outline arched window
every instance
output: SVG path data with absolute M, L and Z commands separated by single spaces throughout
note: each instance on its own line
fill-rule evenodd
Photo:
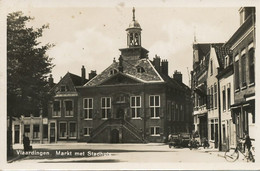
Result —
M 112 69 L 111 71 L 110 69 L 110 75 L 113 75 L 117 73 L 117 70 L 116 69 Z
M 137 67 L 137 72 L 140 73 L 141 73 L 145 72 L 144 68 L 140 66 Z

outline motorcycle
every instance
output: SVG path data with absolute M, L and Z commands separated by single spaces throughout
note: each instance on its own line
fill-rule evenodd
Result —
M 194 138 L 190 140 L 189 144 L 189 148 L 190 150 L 194 149 L 198 149 L 200 146 L 199 142 Z

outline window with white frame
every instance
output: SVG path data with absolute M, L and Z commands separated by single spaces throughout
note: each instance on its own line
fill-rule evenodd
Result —
M 222 88 L 222 97 L 223 107 L 223 111 L 226 111 L 226 90 L 224 85 Z
M 234 74 L 235 78 L 235 88 L 236 90 L 240 88 L 240 82 L 239 67 L 239 63 L 238 56 L 236 56 L 235 59 L 236 60 L 234 66 L 234 72 L 235 76 Z
M 254 48 L 251 48 L 248 53 L 248 57 L 249 71 L 249 83 L 254 83 L 255 81 L 255 66 L 254 62 L 255 64 L 254 60 L 255 56 L 255 52 Z
M 179 121 L 179 108 L 177 103 L 176 106 L 176 121 Z
M 24 135 L 28 137 L 30 137 L 30 125 L 26 125 L 25 123 L 24 128 Z
M 183 105 L 180 105 L 180 115 L 181 121 L 184 121 L 184 114 L 183 109 Z
M 131 99 L 131 106 L 132 118 L 140 118 L 141 106 L 141 96 L 132 96 Z
M 102 114 L 102 118 L 105 119 L 109 118 L 111 114 L 111 98 L 109 97 L 102 97 L 101 100 L 101 106 Z
M 211 91 L 210 96 L 211 94 L 210 98 L 211 96 L 211 107 L 209 108 L 213 109 L 213 102 L 214 104 L 213 99 L 213 93 L 214 95 L 213 90 L 213 86 L 211 86 Z
M 34 124 L 33 127 L 33 138 L 40 138 L 40 131 L 39 124 Z
M 214 87 L 214 108 L 217 108 L 217 84 L 215 82 Z
M 55 100 L 53 103 L 53 109 L 52 116 L 56 117 L 61 116 L 61 101 Z
M 245 54 L 241 56 L 241 76 L 242 78 L 241 79 L 242 83 L 242 87 L 246 86 L 246 73 L 247 75 L 246 66 L 246 55 Z
M 158 126 L 154 126 L 152 127 L 151 128 L 151 136 L 159 136 L 160 134 L 159 129 L 160 131 L 160 127 Z
M 71 116 L 69 117 L 73 116 L 73 101 L 71 100 L 64 100 L 65 114 L 65 116 Z
M 227 86 L 227 106 L 228 110 L 230 110 L 231 102 L 231 85 L 230 82 Z
M 69 137 L 72 138 L 76 138 L 77 134 L 76 136 L 76 123 L 74 122 L 69 122 Z
M 211 135 L 210 133 L 211 137 L 210 135 L 211 140 L 214 140 L 215 136 L 214 135 L 214 121 L 212 118 L 210 121 L 210 125 Z
M 172 113 L 172 117 L 174 122 L 176 118 L 175 116 L 176 112 L 175 111 L 175 105 L 173 101 L 171 107 Z
M 83 101 L 84 114 L 84 118 L 87 119 L 92 119 L 93 117 L 93 98 L 84 98 Z
M 60 122 L 59 125 L 59 138 L 64 138 L 62 139 L 67 138 L 67 123 L 65 122 Z
M 84 136 L 90 136 L 92 128 L 90 127 L 85 127 L 83 131 L 84 131 Z
M 151 96 L 150 97 L 150 109 L 151 117 L 154 118 L 159 118 L 160 114 L 159 116 L 160 104 L 160 96 L 158 95 L 153 95 Z

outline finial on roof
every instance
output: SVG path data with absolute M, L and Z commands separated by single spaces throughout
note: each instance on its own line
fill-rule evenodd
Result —
M 194 26 L 194 43 L 198 42 L 197 41 L 196 36 L 196 26 Z
M 135 9 L 134 6 L 132 12 L 133 10 L 133 21 L 135 21 Z

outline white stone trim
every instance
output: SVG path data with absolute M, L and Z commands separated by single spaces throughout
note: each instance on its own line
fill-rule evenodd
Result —
M 148 62 L 151 66 L 158 76 L 160 78 L 161 82 L 165 82 L 164 81 L 161 77 L 160 75 L 154 67 L 149 60 L 147 60 Z
M 251 50 L 249 49 L 254 48 L 254 42 L 251 42 L 248 46 L 248 50 Z
M 243 56 L 246 52 L 245 47 L 241 52 L 241 56 Z
M 235 57 L 235 62 L 239 60 L 239 56 L 238 53 Z

